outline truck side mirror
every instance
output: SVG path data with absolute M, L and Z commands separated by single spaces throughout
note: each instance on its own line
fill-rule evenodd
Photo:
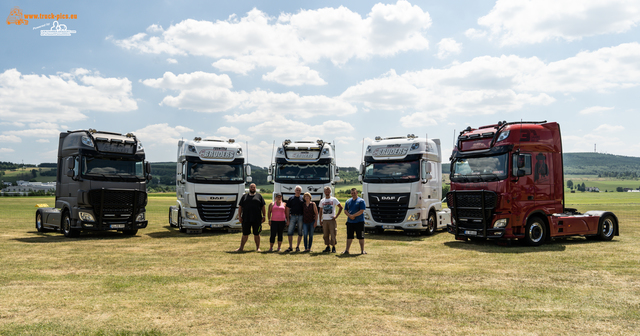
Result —
M 525 162 L 526 158 L 525 155 L 520 154 L 519 156 L 518 154 L 517 167 L 520 168 L 524 168 L 525 166 Z M 520 176 L 519 174 L 518 176 Z
M 152 179 L 153 178 L 151 174 L 147 174 L 146 179 L 147 181 L 151 181 Z
M 272 182 L 272 176 L 271 175 L 267 175 L 267 182 L 270 183 Z
M 246 178 L 246 182 L 251 183 L 252 181 L 252 177 L 251 176 L 247 176 Z
M 363 178 L 362 175 L 358 175 L 358 179 L 361 184 L 363 182 Z
M 340 176 L 335 176 L 334 181 L 336 182 L 340 182 L 341 180 Z
M 251 166 L 247 164 L 245 167 L 245 174 L 248 176 L 252 175 L 251 174 Z M 248 182 L 250 182 L 249 180 Z
M 268 175 L 272 175 L 273 171 L 273 165 L 270 165 L 268 168 Z
M 74 176 L 74 171 L 73 169 L 69 169 L 68 171 L 67 169 L 66 175 L 71 178 L 75 177 Z
M 517 177 L 522 177 L 526 175 L 526 171 L 522 169 L 518 169 L 517 173 Z
M 66 161 L 67 161 L 67 169 L 72 170 L 76 169 L 75 168 L 75 159 L 72 157 L 68 157 Z
M 145 168 L 146 172 L 148 175 L 151 174 L 151 167 L 150 162 L 146 161 L 145 162 Z
M 361 163 L 360 167 L 359 172 L 360 175 L 364 175 L 364 164 Z

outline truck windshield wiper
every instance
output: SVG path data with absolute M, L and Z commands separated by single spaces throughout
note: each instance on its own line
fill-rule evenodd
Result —
M 491 173 L 482 173 L 484 174 L 480 174 L 481 178 L 486 181 L 496 181 L 500 180 L 497 174 Z

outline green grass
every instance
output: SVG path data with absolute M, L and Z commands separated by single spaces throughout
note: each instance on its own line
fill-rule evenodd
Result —
M 621 220 L 620 235 L 610 242 L 596 242 L 578 238 L 561 239 L 537 248 L 454 241 L 452 235 L 442 231 L 431 237 L 407 237 L 398 231 L 382 235 L 366 235 L 367 256 L 345 256 L 319 253 L 303 254 L 255 253 L 252 240 L 246 253 L 231 253 L 239 245 L 240 235 L 206 231 L 202 234 L 181 234 L 167 224 L 167 209 L 175 203 L 175 197 L 152 195 L 148 207 L 149 227 L 130 238 L 116 232 L 84 233 L 77 239 L 68 239 L 57 233 L 37 233 L 34 228 L 35 203 L 54 203 L 52 197 L 28 197 L 0 198 L 0 261 L 0 335 L 89 335 L 312 334 L 385 334 L 450 334 L 454 335 L 497 334 L 541 335 L 612 334 L 635 335 L 640 331 L 640 197 L 628 193 L 567 194 L 567 204 L 580 210 L 599 209 L 614 211 Z M 338 249 L 344 249 L 345 233 L 343 216 L 339 222 Z M 316 234 L 313 251 L 320 252 L 323 247 L 321 236 Z M 269 227 L 265 224 L 262 236 L 263 248 L 268 246 Z
M 26 167 L 24 170 L 18 169 L 14 171 L 8 170 L 4 170 L 4 175 L 0 176 L 0 180 L 1 179 L 6 182 L 15 182 L 20 179 L 17 175 L 24 174 L 29 174 L 29 178 L 25 180 L 31 180 L 31 170 L 34 169 L 39 170 L 37 169 L 42 169 L 42 171 L 48 171 L 53 169 L 51 168 L 42 168 Z M 55 176 L 42 176 L 38 172 L 36 179 L 39 182 L 55 182 L 56 178 Z
M 617 187 L 637 189 L 640 187 L 640 180 L 636 179 L 626 180 L 611 178 L 600 178 L 595 175 L 565 175 L 565 186 L 567 180 L 572 180 L 575 189 L 575 185 L 585 183 L 585 187 L 598 187 L 602 193 L 606 190 L 610 192 L 615 192 Z

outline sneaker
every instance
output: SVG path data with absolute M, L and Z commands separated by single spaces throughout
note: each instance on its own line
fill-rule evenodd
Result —
M 336 253 L 336 251 L 335 247 L 332 247 L 331 252 L 332 253 Z
M 288 248 L 283 252 L 291 252 L 294 250 L 290 247 Z
M 323 252 L 324 253 L 329 253 L 331 250 L 329 246 L 327 246 Z

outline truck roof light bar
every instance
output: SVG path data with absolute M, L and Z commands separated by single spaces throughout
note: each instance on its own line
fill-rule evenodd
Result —
M 378 136 L 377 137 L 376 135 L 375 140 L 378 141 L 382 140 L 382 137 Z
M 230 143 L 234 143 L 235 141 L 235 139 L 229 139 L 228 142 Z
M 199 142 L 200 141 L 203 139 L 200 137 L 195 137 L 194 140 L 195 141 Z

